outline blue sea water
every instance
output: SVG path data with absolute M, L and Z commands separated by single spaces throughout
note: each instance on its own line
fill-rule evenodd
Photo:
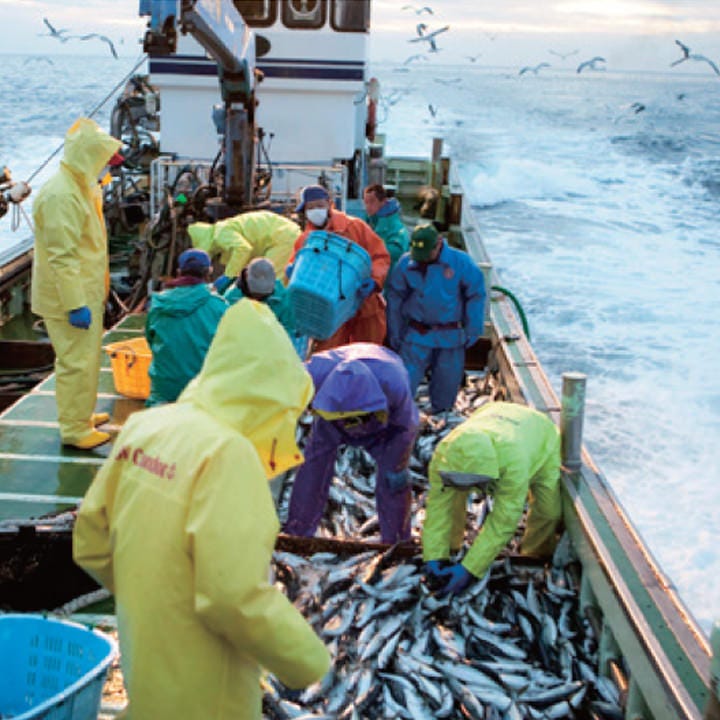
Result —
M 533 345 L 558 394 L 562 371 L 577 370 L 588 374 L 585 443 L 649 548 L 705 630 L 720 613 L 720 373 L 715 369 L 720 352 L 720 331 L 716 314 L 720 304 L 720 79 L 712 75 L 547 71 L 536 76 L 469 64 L 465 66 L 424 66 L 403 72 L 396 66 L 373 67 L 383 92 L 379 130 L 386 133 L 391 154 L 426 155 L 434 137 L 444 136 L 446 152 L 457 162 L 482 235 L 504 286 L 518 296 L 529 318 Z M 0 101 L 0 163 L 10 166 L 16 179 L 26 179 L 59 145 L 73 119 L 94 109 L 135 63 L 131 59 L 54 57 L 51 62 L 4 55 L 4 91 Z M 13 233 L 9 215 L 0 220 L 0 251 L 27 236 L 26 225 Z M 57 157 L 32 182 L 38 188 L 56 166 Z M 111 102 L 94 117 L 107 128 Z

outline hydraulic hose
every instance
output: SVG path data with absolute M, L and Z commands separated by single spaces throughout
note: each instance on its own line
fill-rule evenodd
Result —
M 529 342 L 531 338 L 527 318 L 519 300 L 511 291 L 501 286 L 493 285 L 490 289 L 501 293 L 510 299 L 521 321 L 524 332 Z

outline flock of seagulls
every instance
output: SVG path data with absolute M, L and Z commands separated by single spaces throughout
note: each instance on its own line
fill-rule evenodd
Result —
M 104 35 L 96 33 L 90 33 L 82 35 L 69 35 L 69 29 L 64 28 L 58 29 L 53 26 L 47 18 L 43 18 L 43 22 L 49 31 L 38 35 L 42 37 L 50 37 L 64 43 L 70 40 L 74 40 L 85 41 L 94 39 L 98 39 L 108 45 L 110 52 L 116 60 L 118 57 L 114 44 L 111 39 Z

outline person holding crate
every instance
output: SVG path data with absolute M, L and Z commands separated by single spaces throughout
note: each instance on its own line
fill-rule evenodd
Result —
M 313 379 L 316 391 L 311 407 L 315 415 L 310 437 L 305 448 L 305 461 L 296 474 L 284 529 L 287 533 L 307 537 L 314 535 L 322 516 L 330 488 L 338 448 L 342 445 L 362 447 L 373 457 L 377 465 L 375 488 L 377 509 L 382 541 L 390 544 L 410 539 L 411 488 L 407 466 L 419 423 L 419 415 L 410 391 L 407 372 L 400 358 L 392 350 L 370 343 L 355 343 L 314 354 L 305 364 Z
M 363 281 L 358 292 L 362 302 L 356 314 L 344 323 L 329 337 L 315 342 L 314 351 L 322 351 L 355 342 L 367 342 L 382 344 L 386 334 L 386 303 L 381 293 L 390 267 L 390 256 L 382 239 L 362 220 L 343 213 L 332 206 L 328 190 L 319 184 L 304 187 L 296 212 L 303 213 L 305 220 L 305 228 L 295 242 L 286 273 L 290 277 L 296 255 L 303 246 L 309 234 L 316 230 L 323 230 L 344 237 L 360 246 L 371 256 L 371 277 Z

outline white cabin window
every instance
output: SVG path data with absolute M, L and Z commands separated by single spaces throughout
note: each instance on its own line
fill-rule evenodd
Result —
M 275 23 L 277 14 L 277 0 L 234 0 L 235 7 L 241 15 L 246 23 L 251 27 L 269 27 Z
M 332 0 L 331 11 L 331 25 L 334 30 L 344 32 L 368 32 L 370 24 L 370 4 L 369 0 Z
M 325 24 L 326 16 L 326 0 L 284 0 L 282 6 L 282 21 L 285 26 L 292 29 L 316 29 L 320 28 Z

